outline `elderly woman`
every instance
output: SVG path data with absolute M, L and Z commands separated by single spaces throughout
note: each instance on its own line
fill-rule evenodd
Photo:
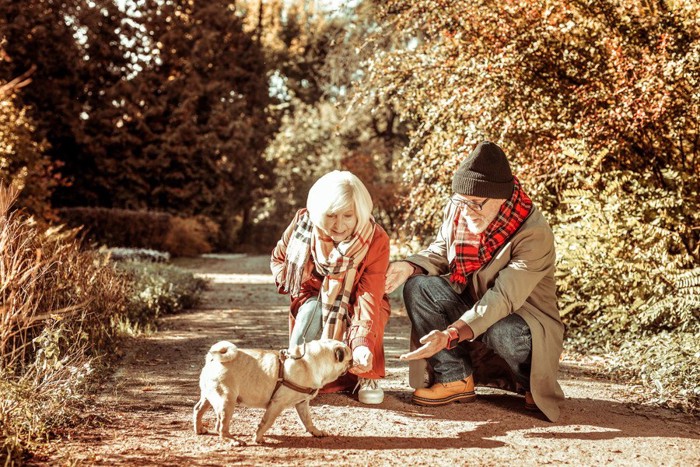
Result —
M 354 365 L 350 371 L 358 378 L 355 388 L 361 387 L 357 395 L 361 403 L 378 404 L 383 401 L 383 392 L 377 381 L 385 376 L 385 363 L 383 347 L 384 328 L 391 312 L 385 289 L 385 280 L 389 257 L 389 241 L 387 233 L 370 216 L 373 205 L 368 190 L 355 175 L 346 171 L 333 171 L 321 177 L 309 191 L 306 209 L 299 210 L 277 244 L 271 255 L 271 269 L 280 293 L 289 293 L 291 298 L 290 317 L 290 346 L 320 338 L 331 338 L 345 341 L 352 348 Z M 355 376 L 349 375 L 323 388 L 326 393 L 350 388 L 355 382 Z

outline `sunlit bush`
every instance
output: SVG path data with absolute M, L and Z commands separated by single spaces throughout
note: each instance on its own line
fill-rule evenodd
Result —
M 160 248 L 176 256 L 192 257 L 213 251 L 213 244 L 217 239 L 219 232 L 219 226 L 205 216 L 200 216 L 187 218 L 183 218 L 178 216 L 171 216 L 168 231 Z
M 118 263 L 118 268 L 126 273 L 130 279 L 131 285 L 129 303 L 124 318 L 131 329 L 145 329 L 153 326 L 159 316 L 194 307 L 199 301 L 200 295 L 206 285 L 206 280 L 195 277 L 190 273 L 171 265 L 137 261 L 127 261 Z

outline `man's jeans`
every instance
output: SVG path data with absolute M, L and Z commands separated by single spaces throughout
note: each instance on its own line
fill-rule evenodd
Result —
M 421 275 L 410 278 L 404 285 L 403 298 L 416 335 L 418 339 L 433 330 L 443 331 L 473 305 L 467 291 L 460 295 L 456 293 L 445 279 L 439 276 L 430 276 Z M 505 361 L 513 372 L 517 380 L 524 388 L 529 389 L 529 383 L 532 342 L 530 330 L 524 319 L 513 313 L 497 322 L 478 338 Z M 474 373 L 467 346 L 463 342 L 452 350 L 442 350 L 429 359 L 435 375 L 436 382 L 446 383 L 461 380 Z
M 301 345 L 304 340 L 308 342 L 312 340 L 316 340 L 320 338 L 322 329 L 322 317 L 323 313 L 320 304 L 316 298 L 310 298 L 304 304 L 300 306 L 295 319 L 295 323 L 290 336 L 290 347 L 297 345 Z

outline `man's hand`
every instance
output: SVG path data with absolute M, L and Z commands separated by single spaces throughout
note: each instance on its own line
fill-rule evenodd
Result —
M 433 330 L 428 334 L 424 336 L 420 339 L 420 343 L 425 345 L 413 351 L 400 356 L 400 360 L 409 360 L 426 359 L 431 357 L 448 346 L 449 336 L 446 331 Z
M 407 280 L 413 272 L 414 269 L 412 264 L 406 261 L 397 261 L 389 264 L 387 271 L 385 286 L 385 292 L 388 294 L 392 292 Z
M 373 354 L 367 346 L 357 346 L 353 351 L 353 367 L 349 371 L 354 374 L 360 374 L 368 372 L 372 370 L 373 364 Z

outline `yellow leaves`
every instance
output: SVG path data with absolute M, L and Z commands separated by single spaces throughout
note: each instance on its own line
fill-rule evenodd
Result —
M 579 200 L 590 197 L 590 192 L 586 190 L 580 189 L 567 189 L 562 191 L 563 198 L 569 202 L 575 200 Z

